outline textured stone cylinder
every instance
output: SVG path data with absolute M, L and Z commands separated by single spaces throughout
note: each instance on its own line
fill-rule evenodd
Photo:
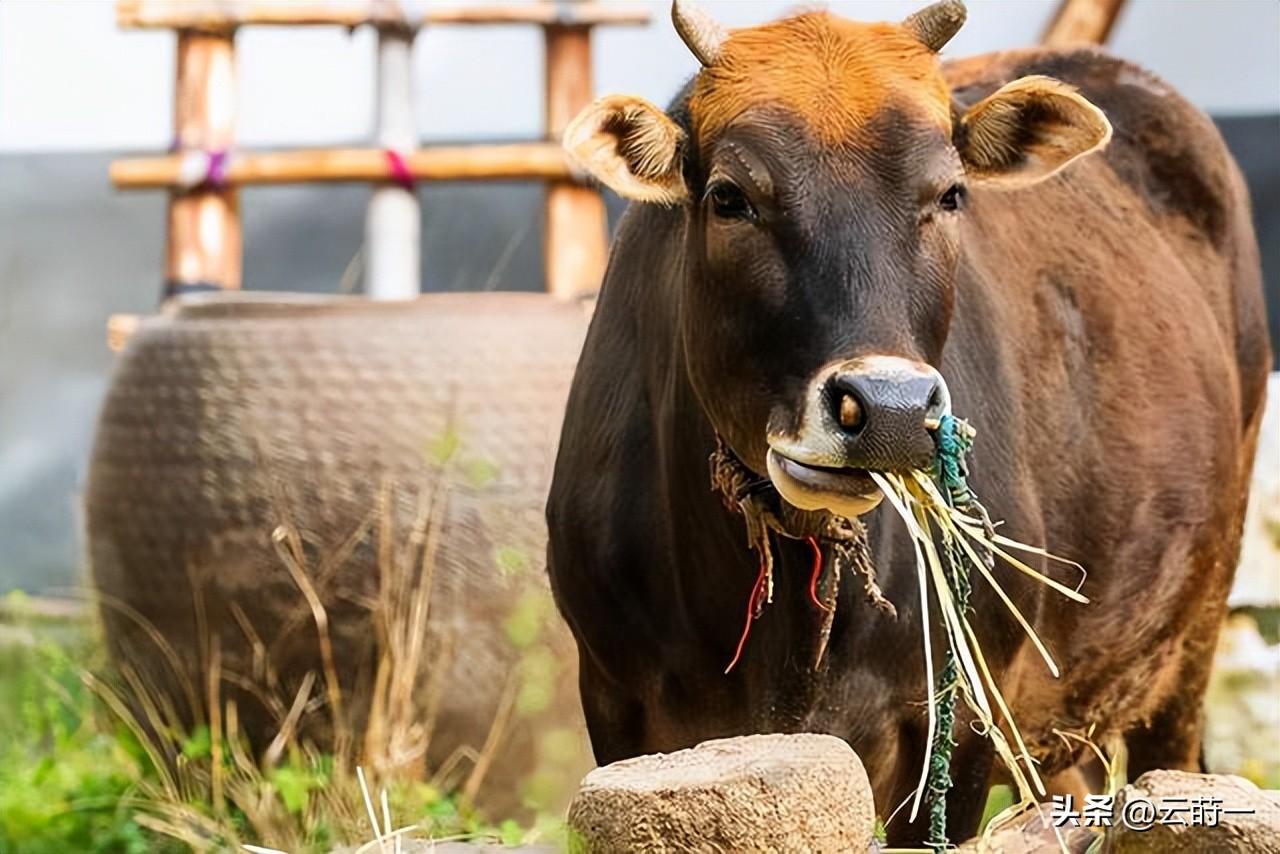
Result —
M 569 823 L 575 848 L 595 852 L 759 851 L 866 852 L 874 834 L 875 812 L 871 788 L 861 761 L 845 742 L 833 736 L 813 734 L 769 734 L 710 741 L 675 753 L 647 755 L 614 763 L 588 773 L 570 808 Z

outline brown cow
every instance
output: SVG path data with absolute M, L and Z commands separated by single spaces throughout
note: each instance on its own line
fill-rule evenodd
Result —
M 972 483 L 1011 538 L 1048 547 L 1087 566 L 1089 606 L 1072 604 L 1012 571 L 998 576 L 1062 666 L 1062 679 L 1051 678 L 992 591 L 979 583 L 972 612 L 977 634 L 1045 776 L 1070 770 L 1082 753 L 1054 730 L 1127 738 L 1132 775 L 1155 767 L 1198 768 L 1203 691 L 1235 561 L 1269 358 L 1257 250 L 1245 187 L 1212 122 L 1151 74 L 1095 50 L 1012 52 L 941 65 L 936 54 L 964 20 L 963 5 L 945 0 L 899 23 L 863 24 L 815 11 L 728 34 L 703 13 L 677 1 L 674 23 L 703 66 L 667 113 L 633 96 L 600 99 L 565 134 L 569 149 L 598 179 L 634 202 L 622 221 L 570 398 L 548 510 L 552 588 L 579 644 L 582 698 L 598 762 L 684 747 L 712 737 L 760 731 L 822 731 L 845 737 L 866 762 L 881 813 L 890 813 L 915 788 L 925 747 L 925 676 L 914 556 L 901 524 L 886 513 L 868 473 L 926 466 L 934 450 L 929 425 L 950 405 L 978 428 Z M 778 585 L 735 670 L 725 676 L 757 570 L 740 519 L 707 486 L 707 459 L 719 441 L 793 510 L 787 517 L 864 515 L 876 567 L 897 619 L 867 601 L 858 584 L 842 584 L 825 664 L 813 670 L 819 620 L 806 595 L 810 551 L 795 538 L 775 537 Z M 974 831 L 993 772 L 991 742 L 959 724 L 949 807 L 952 839 Z M 925 830 L 898 817 L 888 828 L 891 843 L 917 843 Z M 1037 564 L 1067 583 L 1075 575 Z

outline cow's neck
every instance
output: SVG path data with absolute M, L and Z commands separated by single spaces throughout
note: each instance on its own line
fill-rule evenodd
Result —
M 712 485 L 712 468 L 718 437 L 700 406 L 677 353 L 663 382 L 664 393 L 654 411 L 664 491 L 662 498 L 670 503 L 673 604 L 679 611 L 682 634 L 700 663 L 694 666 L 702 673 L 710 666 L 722 671 L 728 664 L 742 634 L 748 604 L 760 567 L 761 552 L 752 549 L 747 518 Z M 808 544 L 797 537 L 828 536 L 825 529 L 785 531 L 776 494 L 770 486 L 756 493 L 776 514 L 765 532 L 776 575 L 773 602 L 765 605 L 740 662 L 723 684 L 733 690 L 740 677 L 749 681 L 764 680 L 780 693 L 770 704 L 770 726 L 780 726 L 788 719 L 798 726 L 810 708 L 816 683 L 809 673 L 821 626 L 808 597 L 806 584 L 813 558 Z M 769 481 L 742 465 L 735 480 L 747 492 Z M 822 526 L 828 520 L 814 514 L 795 515 L 790 524 Z

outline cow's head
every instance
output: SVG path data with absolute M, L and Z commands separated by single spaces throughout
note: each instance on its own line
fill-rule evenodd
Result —
M 702 65 L 684 109 L 671 116 L 644 100 L 626 96 L 604 97 L 585 110 L 566 131 L 566 147 L 594 176 L 626 198 L 682 208 L 684 272 L 679 309 L 684 352 L 692 384 L 713 425 L 748 466 L 768 473 L 784 497 L 799 508 L 853 515 L 874 507 L 880 497 L 866 472 L 928 466 L 934 449 L 930 428 L 950 406 L 946 385 L 936 369 L 948 332 L 968 187 L 1018 187 L 1042 180 L 1109 140 L 1110 126 L 1102 113 L 1069 86 L 1042 76 L 1015 80 L 963 112 L 955 110 L 936 55 L 966 17 L 960 0 L 942 0 L 899 23 L 855 23 L 824 12 L 807 13 L 762 26 L 728 32 L 688 2 L 675 0 L 675 27 Z

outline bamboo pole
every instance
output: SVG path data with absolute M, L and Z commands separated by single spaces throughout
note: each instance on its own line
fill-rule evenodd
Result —
M 411 299 L 420 292 L 421 212 L 413 185 L 384 181 L 373 188 L 366 219 L 364 292 L 373 299 Z M 377 142 L 395 157 L 403 158 L 403 154 L 416 148 L 417 136 L 414 124 L 411 63 L 412 33 L 407 27 L 379 27 L 377 54 Z
M 366 24 L 400 24 L 415 28 L 434 25 L 536 24 L 541 25 L 643 25 L 649 22 L 648 9 L 611 2 L 583 2 L 570 4 L 522 3 L 446 6 L 432 2 L 418 15 L 404 15 L 393 5 L 367 2 L 329 3 L 303 0 L 140 0 L 117 0 L 117 23 L 121 28 L 188 29 L 215 32 L 230 30 L 243 25 L 290 26 L 332 26 L 354 27 Z
M 562 149 L 556 141 L 489 145 L 433 146 L 405 153 L 402 161 L 415 181 L 507 180 L 569 179 L 574 174 Z M 228 186 L 310 183 L 373 182 L 387 180 L 390 175 L 386 151 L 378 148 L 341 148 L 262 152 L 236 152 L 227 158 L 223 181 Z M 111 163 L 110 180 L 120 189 L 159 189 L 183 186 L 191 172 L 184 155 L 126 158 Z
M 597 291 L 607 262 L 607 216 L 602 196 L 595 189 L 563 178 L 549 184 L 546 191 L 544 253 L 545 285 L 548 292 L 559 298 L 574 298 Z M 546 64 L 545 79 L 546 106 L 545 125 L 550 139 L 558 141 L 568 123 L 590 102 L 592 93 L 590 28 L 583 26 L 556 26 L 545 27 Z
M 169 204 L 165 270 L 166 296 L 194 288 L 239 289 L 241 282 L 242 247 L 237 192 L 229 187 L 203 184 L 172 193 Z M 226 153 L 233 144 L 235 116 L 235 78 L 233 34 L 211 34 L 183 31 L 178 34 L 174 119 L 175 149 Z
M 1052 20 L 1042 36 L 1041 42 L 1048 47 L 1065 47 L 1084 44 L 1105 44 L 1124 5 L 1124 0 L 1061 0 Z

